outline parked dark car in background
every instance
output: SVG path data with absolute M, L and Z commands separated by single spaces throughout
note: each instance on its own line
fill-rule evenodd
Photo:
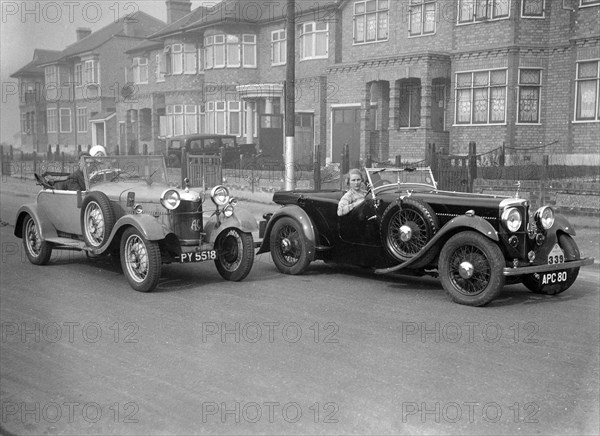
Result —
M 23 205 L 17 213 L 15 235 L 23 240 L 25 252 L 30 262 L 37 265 L 49 264 L 53 250 L 80 250 L 94 256 L 110 256 L 119 262 L 131 286 L 136 291 L 149 292 L 157 286 L 163 263 L 193 263 L 213 260 L 221 276 L 226 280 L 237 281 L 243 280 L 251 270 L 254 258 L 254 237 L 258 235 L 258 223 L 251 213 L 238 207 L 225 186 L 216 186 L 209 192 L 216 209 L 204 210 L 205 193 L 187 188 L 179 189 L 168 185 L 164 156 L 136 156 L 84 157 L 85 191 L 56 190 L 51 180 L 42 176 L 35 175 L 43 189 L 39 192 L 35 203 Z M 204 219 L 203 213 L 212 213 L 208 219 Z
M 374 268 L 377 274 L 400 273 L 416 275 L 431 274 L 440 278 L 442 286 L 453 301 L 464 305 L 483 306 L 498 296 L 505 284 L 522 282 L 531 292 L 552 295 L 558 294 L 570 288 L 577 277 L 580 267 L 594 262 L 593 258 L 582 259 L 574 239 L 575 231 L 566 219 L 547 205 L 531 212 L 529 200 L 518 197 L 518 188 L 515 197 L 440 191 L 429 168 L 366 168 L 368 187 L 367 200 L 348 214 L 338 218 L 337 208 L 344 190 L 300 190 L 275 192 L 272 201 L 283 206 L 273 214 L 264 215 L 268 220 L 263 243 L 258 253 L 270 252 L 276 267 L 284 274 L 302 274 L 313 260 L 323 260 Z
M 223 153 L 222 160 L 222 164 L 224 168 L 237 167 L 253 160 L 257 153 L 256 144 L 238 144 L 236 136 L 230 135 L 204 134 L 194 134 L 172 137 L 167 140 L 168 167 L 181 167 L 182 150 L 185 146 L 188 154 L 197 155 L 218 155 Z

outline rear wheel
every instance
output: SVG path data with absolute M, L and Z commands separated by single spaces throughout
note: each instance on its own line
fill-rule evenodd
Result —
M 160 248 L 158 242 L 145 239 L 141 233 L 136 229 L 132 227 L 124 231 L 121 241 L 121 251 L 120 256 L 122 269 L 131 287 L 137 291 L 144 292 L 152 291 L 157 286 L 161 272 L 162 262 Z
M 559 271 L 555 271 L 549 280 L 551 283 L 544 283 L 544 279 L 545 273 L 536 273 L 523 276 L 522 281 L 525 286 L 533 293 L 548 295 L 556 295 L 565 291 L 573 284 L 577 277 L 579 272 L 579 267 Z M 565 256 L 565 261 L 572 261 L 580 259 L 580 253 L 576 243 L 571 236 L 561 233 L 558 237 L 558 243 L 564 252 Z
M 270 237 L 270 248 L 272 259 L 279 271 L 285 274 L 295 275 L 302 274 L 306 269 L 310 262 L 307 251 L 307 244 L 300 225 L 294 219 L 287 217 L 283 217 L 274 224 Z
M 505 283 L 505 278 L 502 272 L 505 262 L 502 252 L 498 246 L 482 234 L 470 231 L 464 231 L 450 238 L 443 247 L 440 254 L 438 269 L 441 282 L 444 288 L 452 300 L 458 303 L 473 306 L 483 306 L 495 298 L 501 291 Z
M 23 223 L 22 237 L 24 249 L 29 260 L 32 264 L 39 265 L 46 265 L 50 260 L 52 253 L 52 246 L 47 242 L 42 239 L 37 226 L 33 218 L 29 215 L 27 215 Z
M 383 244 L 389 255 L 400 262 L 404 262 L 419 254 L 422 249 L 431 239 L 440 228 L 434 211 L 429 205 L 419 200 L 411 198 L 405 198 L 400 204 L 393 203 L 389 205 L 382 216 L 381 235 Z M 413 264 L 415 268 L 425 266 L 434 260 L 438 250 L 431 250 Z
M 81 222 L 83 237 L 88 246 L 94 248 L 100 248 L 106 243 L 113 228 L 115 223 L 115 216 L 108 198 L 103 192 L 90 192 L 83 201 L 81 211 Z
M 248 275 L 251 270 L 254 259 L 254 242 L 251 234 L 245 233 L 237 229 L 230 229 L 220 235 L 215 244 L 215 248 L 217 251 L 217 258 L 214 262 L 219 273 L 225 280 L 236 281 L 241 281 Z

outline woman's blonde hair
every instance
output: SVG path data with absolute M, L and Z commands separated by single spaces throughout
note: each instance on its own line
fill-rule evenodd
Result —
M 349 185 L 350 178 L 352 174 L 355 174 L 360 176 L 363 182 L 364 182 L 365 179 L 362 172 L 357 168 L 353 168 L 349 170 L 346 177 L 346 184 Z

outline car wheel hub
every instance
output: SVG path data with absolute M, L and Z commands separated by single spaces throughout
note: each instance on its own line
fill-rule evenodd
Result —
M 406 225 L 402 225 L 400 228 L 400 237 L 403 242 L 405 242 L 409 241 L 412 237 L 412 229 L 410 226 Z
M 283 254 L 284 253 L 288 253 L 291 251 L 292 245 L 291 241 L 287 238 L 283 238 L 281 241 L 281 246 Z
M 461 278 L 465 279 L 469 279 L 473 276 L 474 270 L 474 265 L 467 261 L 463 261 L 459 266 L 458 271 Z

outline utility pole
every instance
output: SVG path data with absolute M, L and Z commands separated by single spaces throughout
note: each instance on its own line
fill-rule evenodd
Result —
M 285 176 L 285 190 L 295 190 L 295 184 L 294 142 L 295 132 L 295 0 L 287 0 L 287 15 L 286 38 L 287 59 L 286 66 L 285 103 L 285 137 L 284 154 Z

